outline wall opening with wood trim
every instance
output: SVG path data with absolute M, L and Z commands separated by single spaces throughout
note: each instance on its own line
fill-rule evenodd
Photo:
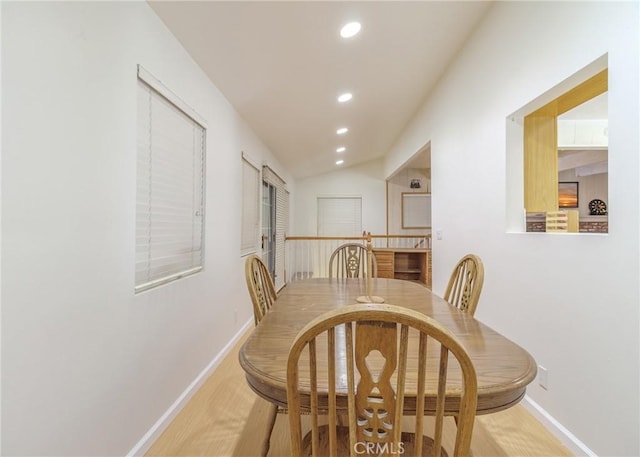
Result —
M 508 227 L 509 231 L 608 233 L 608 79 L 607 58 L 606 54 L 507 118 L 507 187 Z M 558 220 L 559 215 L 567 224 L 549 224 L 548 220 Z M 512 192 L 516 186 L 522 188 L 521 192 Z

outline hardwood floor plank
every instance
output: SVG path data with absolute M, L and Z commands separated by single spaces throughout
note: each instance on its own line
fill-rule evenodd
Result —
M 147 452 L 147 457 L 258 457 L 266 431 L 269 403 L 257 396 L 248 386 L 243 371 L 238 362 L 238 351 L 248 335 L 247 333 L 224 360 Z M 562 457 L 573 455 L 565 446 L 521 406 L 518 405 L 502 412 L 476 417 L 472 442 L 472 456 L 477 457 Z M 271 437 L 270 457 L 289 457 L 288 417 L 279 413 Z M 450 449 L 455 431 L 455 422 L 451 419 L 446 421 L 444 444 Z M 425 433 L 432 434 L 430 418 L 426 418 Z

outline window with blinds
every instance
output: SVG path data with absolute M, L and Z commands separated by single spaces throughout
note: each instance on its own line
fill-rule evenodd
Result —
M 260 171 L 243 153 L 242 160 L 242 210 L 241 231 L 241 256 L 256 253 L 259 236 L 259 219 L 260 211 L 259 207 L 260 201 Z
M 135 291 L 140 292 L 200 271 L 203 267 L 204 251 L 204 201 L 205 139 L 206 129 L 203 121 L 173 93 L 140 66 L 138 72 L 138 119 L 136 225 L 136 252 Z
M 317 217 L 318 231 L 318 236 L 362 236 L 362 201 L 361 197 L 317 197 L 317 203 L 318 213 Z
M 277 288 L 284 286 L 285 282 L 285 240 L 286 236 L 289 231 L 289 192 L 282 187 L 277 189 L 276 218 L 276 277 L 275 284 Z

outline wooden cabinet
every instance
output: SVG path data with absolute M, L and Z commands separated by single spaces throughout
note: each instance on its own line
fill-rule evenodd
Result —
M 426 249 L 397 249 L 390 248 L 386 249 L 374 249 L 373 252 L 376 258 L 378 270 L 378 277 L 418 281 L 430 287 L 431 285 L 431 251 Z
M 373 250 L 377 263 L 377 267 L 378 277 L 385 278 L 394 279 L 394 252 L 386 250 L 385 251 Z

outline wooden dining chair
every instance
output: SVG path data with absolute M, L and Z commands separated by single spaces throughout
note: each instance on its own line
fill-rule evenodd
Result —
M 245 277 L 249 293 L 253 306 L 255 326 L 259 323 L 269 310 L 277 297 L 274 284 L 270 274 L 264 262 L 256 255 L 250 255 L 245 262 Z M 268 415 L 267 432 L 262 448 L 261 456 L 266 456 L 270 447 L 270 440 L 273 429 L 278 413 L 287 412 L 274 403 L 270 403 Z
M 470 254 L 463 257 L 456 265 L 452 273 L 445 292 L 444 299 L 462 311 L 466 312 L 473 316 L 475 312 L 483 285 L 484 277 L 484 268 L 481 260 L 477 255 Z
M 364 277 L 367 272 L 367 249 L 363 244 L 355 243 L 347 243 L 340 246 L 334 250 L 330 257 L 329 264 L 329 278 L 355 278 Z M 372 277 L 377 277 L 377 264 L 375 256 L 372 254 Z
M 451 332 L 434 319 L 416 311 L 388 304 L 355 304 L 332 310 L 314 319 L 299 332 L 290 349 L 287 366 L 287 398 L 289 413 L 292 456 L 356 456 L 372 449 L 385 455 L 430 456 L 448 456 L 442 445 L 442 437 L 446 394 L 455 397 L 455 410 L 448 404 L 447 415 L 457 414 L 459 419 L 453 455 L 457 457 L 468 456 L 477 402 L 477 380 L 474 367 L 465 349 Z M 402 431 L 405 386 L 410 386 L 415 397 L 415 410 L 435 414 L 435 424 L 432 437 Z M 302 437 L 301 414 L 303 410 L 310 411 L 311 431 Z M 447 366 L 452 357 L 460 367 L 461 375 L 449 380 Z M 423 431 L 423 413 L 415 415 L 415 430 Z M 328 425 L 318 425 L 320 413 L 328 414 Z M 339 419 L 347 421 L 348 426 L 338 425 Z
M 245 276 L 248 289 L 253 305 L 254 317 L 255 326 L 257 325 L 271 307 L 277 296 L 272 278 L 264 262 L 256 255 L 250 255 L 245 262 Z

